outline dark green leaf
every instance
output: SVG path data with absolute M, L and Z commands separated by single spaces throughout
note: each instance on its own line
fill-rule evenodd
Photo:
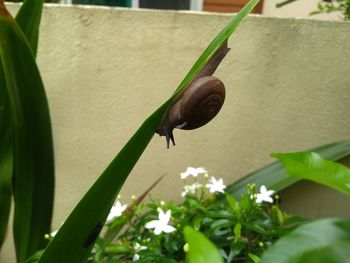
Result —
M 185 238 L 189 246 L 188 259 L 188 263 L 216 263 L 223 262 L 217 249 L 202 233 L 198 232 L 187 226 L 184 230 Z
M 43 0 L 25 0 L 22 5 L 16 16 L 16 21 L 21 29 L 25 35 L 29 43 L 35 58 L 37 51 L 38 42 L 39 34 L 39 28 L 40 24 L 43 5 Z
M 11 205 L 12 187 L 11 183 L 13 171 L 13 159 L 11 123 L 11 116 L 6 85 L 3 70 L 0 62 L 0 210 L 0 249 L 6 234 Z M 42 0 L 26 0 L 21 7 L 16 18 L 17 22 L 29 41 L 34 55 L 36 54 L 38 39 L 40 21 L 43 2 Z
M 312 262 L 321 262 L 319 261 L 297 261 L 297 259 L 305 254 L 315 250 L 321 250 L 326 247 L 331 246 L 336 243 L 350 242 L 350 219 L 322 219 L 298 227 L 287 235 L 281 238 L 264 253 L 261 259 L 261 263 L 279 263 Z M 343 262 L 342 260 L 337 262 Z
M 50 118 L 47 102 L 42 81 L 31 49 L 24 35 L 13 18 L 9 14 L 3 5 L 0 5 L 0 54 L 9 98 L 11 114 L 13 119 L 14 161 L 14 177 L 13 182 L 15 207 L 14 224 L 14 237 L 18 262 L 25 262 L 26 258 L 46 245 L 45 234 L 50 232 L 50 225 L 52 213 L 54 180 L 53 149 Z
M 300 179 L 304 179 L 311 180 L 318 183 L 326 185 L 344 193 L 350 194 L 350 169 L 345 166 L 341 164 L 335 163 L 324 159 L 319 155 L 315 153 L 311 152 L 302 152 L 300 153 L 289 153 L 285 154 L 279 153 L 272 154 L 272 156 L 277 158 L 281 161 L 289 175 L 293 176 Z
M 233 194 L 237 198 L 238 198 L 245 193 L 246 185 L 250 183 L 254 183 L 258 185 L 265 185 L 268 189 L 272 189 L 278 192 L 295 183 L 301 179 L 295 178 L 288 175 L 284 169 L 283 165 L 278 161 L 277 161 L 249 174 L 233 183 L 227 187 L 227 192 Z M 310 150 L 319 154 L 324 158 L 333 161 L 337 161 L 349 155 L 350 153 L 350 141 L 344 141 L 325 145 L 315 148 Z
M 6 87 L 2 66 L 0 63 L 0 249 L 2 245 L 6 235 L 11 205 L 12 187 L 13 161 L 11 125 L 10 105 L 9 104 Z

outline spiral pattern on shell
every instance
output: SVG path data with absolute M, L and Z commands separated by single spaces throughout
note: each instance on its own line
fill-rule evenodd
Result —
M 224 85 L 222 81 L 214 77 L 210 76 L 206 76 L 195 81 L 184 93 L 181 100 L 181 119 L 185 124 L 180 128 L 186 130 L 195 129 L 202 126 L 206 124 L 215 117 L 220 110 L 224 102 L 225 98 L 225 89 Z

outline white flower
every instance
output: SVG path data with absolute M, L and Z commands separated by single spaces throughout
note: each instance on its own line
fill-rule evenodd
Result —
M 221 192 L 219 193 L 224 193 L 224 190 L 226 187 L 223 182 L 223 179 L 221 178 L 218 180 L 217 180 L 213 177 L 212 176 L 207 185 L 206 183 L 206 188 L 208 188 L 210 192 L 210 193 Z
M 110 221 L 115 218 L 121 216 L 123 212 L 126 208 L 127 206 L 126 204 L 122 206 L 120 202 L 121 201 L 117 201 L 112 207 L 109 214 L 107 218 L 107 221 Z
M 133 257 L 133 261 L 136 261 L 140 259 L 140 255 L 137 253 L 143 250 L 145 250 L 148 248 L 145 246 L 143 246 L 136 242 L 133 248 L 134 248 L 135 253 Z
M 185 179 L 190 175 L 194 176 L 192 177 L 196 177 L 200 174 L 207 173 L 207 171 L 202 167 L 197 168 L 189 167 L 188 167 L 186 171 L 180 174 L 181 179 Z
M 176 230 L 173 226 L 169 225 L 168 225 L 171 215 L 171 210 L 168 210 L 165 214 L 162 209 L 159 209 L 159 211 L 158 220 L 153 220 L 147 223 L 146 223 L 145 227 L 149 229 L 154 229 L 154 233 L 157 235 L 161 234 L 162 232 L 166 233 L 170 233 Z
M 267 190 L 266 186 L 264 185 L 263 184 L 260 188 L 260 194 L 259 192 L 256 196 L 256 203 L 260 203 L 265 202 L 273 203 L 273 198 L 271 196 L 275 192 L 272 190 Z
M 181 194 L 182 197 L 186 196 L 188 194 L 195 194 L 196 190 L 197 189 L 201 187 L 202 187 L 202 185 L 198 183 L 195 183 L 191 185 L 186 185 L 184 186 L 184 190 Z
M 135 253 L 133 257 L 133 261 L 138 261 L 140 258 L 139 254 Z

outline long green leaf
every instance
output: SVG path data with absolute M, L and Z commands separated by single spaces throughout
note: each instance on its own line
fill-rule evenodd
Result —
M 254 183 L 258 185 L 266 185 L 270 189 L 272 189 L 276 191 L 280 191 L 293 184 L 299 181 L 301 179 L 289 176 L 280 162 L 277 161 L 273 163 L 266 166 L 243 177 L 227 187 L 227 192 L 232 194 L 238 198 L 245 193 L 246 189 L 246 185 L 249 183 Z M 324 158 L 333 161 L 337 161 L 349 155 L 350 155 L 350 141 L 344 141 L 325 145 L 311 149 L 310 151 L 315 152 L 319 154 Z
M 198 232 L 191 228 L 192 227 L 187 226 L 184 230 L 184 234 L 186 241 L 188 244 L 188 260 L 185 262 L 192 263 L 219 263 L 223 262 L 218 250 L 213 243 L 206 238 L 202 233 Z
M 350 194 L 350 169 L 345 166 L 341 164 L 335 163 L 324 159 L 319 155 L 315 153 L 311 152 L 302 152 L 298 153 L 275 153 L 270 155 L 279 159 L 284 166 L 289 175 L 295 177 L 299 179 L 305 179 L 313 181 L 330 187 L 347 194 Z
M 347 244 L 347 248 L 350 243 L 350 219 L 332 219 L 322 219 L 300 226 L 287 235 L 281 238 L 264 253 L 261 259 L 261 263 L 292 263 L 315 262 L 331 262 L 333 261 L 302 261 L 302 257 L 311 257 L 310 252 L 317 253 L 317 250 L 329 249 L 334 253 L 334 248 L 329 247 L 335 244 Z M 335 262 L 349 262 L 340 260 Z M 343 250 L 338 252 L 342 254 Z M 349 250 L 348 252 L 348 259 L 349 257 Z
M 0 249 L 2 245 L 6 235 L 9 217 L 11 206 L 12 186 L 11 182 L 13 171 L 13 160 L 11 128 L 10 109 L 2 66 L 0 63 Z
M 50 231 L 50 223 L 52 214 L 54 177 L 53 148 L 51 126 L 48 107 L 43 85 L 31 48 L 25 36 L 15 21 L 10 15 L 2 3 L 0 3 L 0 54 L 6 82 L 13 122 L 14 150 L 14 198 L 15 204 L 14 227 L 14 235 L 17 259 L 18 262 L 25 262 L 26 258 L 46 245 L 44 235 Z
M 42 11 L 43 7 L 43 0 L 25 0 L 22 5 L 16 16 L 16 21 L 21 29 L 25 35 L 30 45 L 33 52 L 34 56 L 36 56 L 38 44 L 39 33 L 39 29 L 41 18 Z
M 165 112 L 169 106 L 183 90 L 193 79 L 220 46 L 229 36 L 242 20 L 260 0 L 251 0 L 243 10 L 229 22 L 231 31 L 226 28 L 215 38 L 210 46 L 198 60 L 182 82 L 174 94 L 144 122 L 90 189 L 81 200 L 67 219 L 47 248 L 40 259 L 39 263 L 83 262 L 87 257 L 90 250 L 106 219 L 113 202 L 130 172 L 149 143 Z
M 11 124 L 11 117 L 10 108 L 5 80 L 2 66 L 0 63 L 0 249 L 1 247 L 6 235 L 11 204 L 12 189 L 13 159 Z M 43 3 L 43 0 L 26 0 L 21 7 L 16 17 L 16 20 L 29 41 L 34 55 L 36 54 L 38 41 L 40 20 Z

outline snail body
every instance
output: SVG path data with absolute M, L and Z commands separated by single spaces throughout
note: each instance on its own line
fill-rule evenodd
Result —
M 217 67 L 230 49 L 227 48 L 227 42 L 225 42 L 218 50 L 212 58 L 198 75 L 173 103 L 166 112 L 161 123 L 156 131 L 161 136 L 166 136 L 167 148 L 169 148 L 170 139 L 175 146 L 175 143 L 173 133 L 173 129 L 177 128 L 185 130 L 190 130 L 198 128 L 206 124 L 216 116 L 220 110 L 225 100 L 225 87 L 222 81 L 215 77 L 211 76 L 215 71 Z

